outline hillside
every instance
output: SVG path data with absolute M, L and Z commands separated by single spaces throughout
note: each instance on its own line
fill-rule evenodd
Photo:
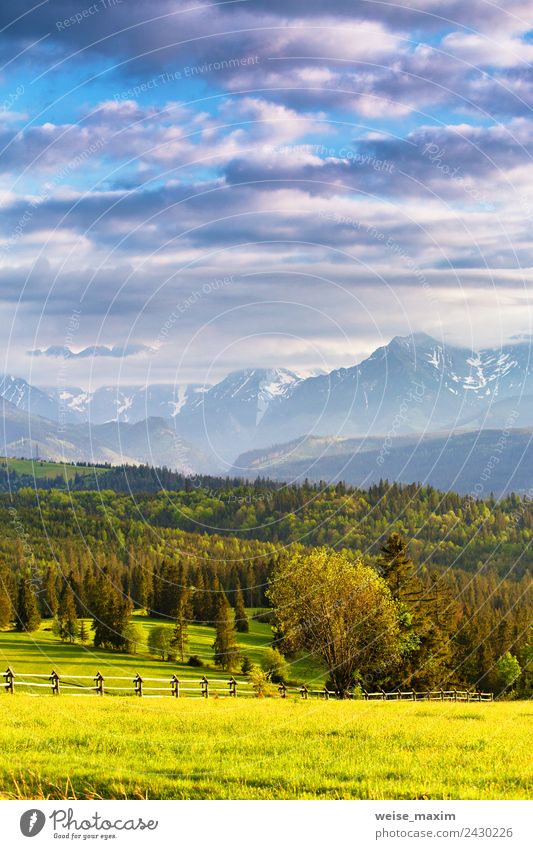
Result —
M 260 475 L 276 480 L 300 482 L 306 479 L 313 481 L 343 482 L 363 488 L 385 479 L 406 483 L 416 482 L 442 490 L 487 497 L 491 493 L 500 496 L 509 492 L 530 493 L 533 486 L 533 429 L 488 430 L 441 435 L 423 435 L 399 437 L 345 439 L 321 437 L 307 437 L 265 450 L 250 451 L 238 456 L 231 473 L 252 479 Z

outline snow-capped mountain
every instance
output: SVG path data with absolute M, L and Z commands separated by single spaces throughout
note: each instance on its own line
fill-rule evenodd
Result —
M 302 380 L 297 374 L 285 369 L 265 369 L 255 368 L 234 372 L 183 407 L 177 419 L 177 427 L 184 436 L 210 451 L 218 464 L 226 467 L 237 454 L 254 444 L 255 435 L 262 420 L 271 408 L 283 404 Z
M 0 396 L 21 411 L 44 417 L 55 421 L 59 420 L 61 404 L 57 394 L 49 390 L 37 388 L 31 385 L 24 379 L 10 375 L 6 375 L 0 378 Z M 82 421 L 83 417 L 76 414 L 74 410 L 68 410 L 67 421 Z
M 230 469 L 236 457 L 246 451 L 285 443 L 303 436 L 392 438 L 408 434 L 487 428 L 533 427 L 533 355 L 529 339 L 494 349 L 475 351 L 446 344 L 422 333 L 394 339 L 357 365 L 306 378 L 286 369 L 251 368 L 233 372 L 214 386 L 159 384 L 144 386 L 104 386 L 90 393 L 78 388 L 35 388 L 20 378 L 4 377 L 0 383 L 0 396 L 20 410 L 58 423 L 101 425 L 111 422 L 134 424 L 156 417 L 167 421 L 176 435 L 208 458 L 213 473 Z
M 472 351 L 444 344 L 422 333 L 406 337 L 395 337 L 389 344 L 378 349 L 359 365 L 302 381 L 282 406 L 272 408 L 260 423 L 255 441 L 257 447 L 293 439 L 304 434 L 351 436 L 403 434 L 454 429 L 466 426 L 485 427 L 504 426 L 511 416 L 510 427 L 533 425 L 533 362 L 529 343 L 507 346 L 499 350 Z
M 205 391 L 205 387 L 198 385 L 153 384 L 146 386 L 103 386 L 90 393 L 74 386 L 60 390 L 46 389 L 52 398 L 56 399 L 56 405 L 68 420 L 87 421 L 96 424 L 101 424 L 114 421 L 135 423 L 151 417 L 175 418 L 186 404 L 190 402 Z

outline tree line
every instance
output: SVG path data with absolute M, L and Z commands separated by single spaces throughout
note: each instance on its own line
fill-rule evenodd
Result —
M 527 569 L 527 545 L 522 542 L 519 570 L 510 562 L 505 576 L 487 560 L 475 571 L 458 557 L 453 568 L 443 568 L 441 549 L 450 545 L 446 535 L 433 541 L 433 556 L 421 558 L 420 538 L 405 535 L 400 515 L 395 529 L 373 516 L 374 530 L 382 529 L 377 542 L 370 545 L 352 500 L 352 531 L 338 547 L 248 538 L 248 534 L 214 533 L 209 511 L 214 495 L 198 492 L 178 493 L 184 522 L 193 520 L 201 534 L 172 527 L 176 503 L 165 493 L 132 497 L 108 491 L 100 493 L 22 490 L 12 497 L 0 496 L 0 625 L 7 627 L 13 622 L 32 631 L 39 617 L 51 617 L 60 639 L 77 640 L 79 621 L 90 616 L 94 623 L 91 634 L 96 646 L 122 651 L 135 650 L 137 638 L 130 616 L 135 607 L 145 609 L 173 626 L 162 630 L 173 639 L 163 650 L 182 660 L 187 654 L 187 629 L 192 622 L 212 624 L 219 664 L 234 656 L 229 665 L 237 663 L 235 628 L 247 626 L 247 608 L 283 607 L 275 597 L 276 575 L 287 575 L 295 562 L 315 562 L 317 551 L 327 553 L 326 562 L 338 555 L 349 566 L 384 581 L 398 619 L 390 633 L 398 633 L 397 651 L 388 653 L 401 661 L 386 668 L 378 662 L 354 670 L 355 679 L 390 687 L 400 683 L 421 688 L 444 682 L 499 688 L 503 682 L 498 665 L 507 657 L 507 677 L 527 668 L 528 632 L 532 609 L 531 584 Z M 339 506 L 346 495 L 336 487 L 330 498 L 313 488 L 297 496 L 303 504 L 313 491 L 321 503 L 322 527 L 338 520 Z M 436 493 L 428 489 L 417 499 L 422 525 L 448 516 Z M 288 655 L 309 648 L 291 638 L 285 622 L 275 621 L 274 646 Z M 400 507 L 397 500 L 411 496 L 414 505 L 418 491 L 402 487 L 384 490 L 391 514 Z M 484 503 L 464 507 L 470 511 L 470 533 L 478 533 Z M 339 578 L 332 591 L 336 611 L 347 594 Z M 363 494 L 368 504 L 381 502 L 378 487 Z M 273 491 L 255 488 L 267 501 Z M 497 549 L 506 543 L 506 531 L 502 529 Z M 163 510 L 171 511 L 168 526 L 163 523 Z M 294 498 L 293 489 L 284 495 L 276 490 L 276 497 Z M 286 577 L 278 585 L 289 586 Z

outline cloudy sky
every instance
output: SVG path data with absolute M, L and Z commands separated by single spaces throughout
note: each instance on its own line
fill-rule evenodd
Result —
M 99 384 L 112 382 L 212 381 L 242 366 L 286 366 L 303 372 L 351 365 L 395 335 L 419 330 L 472 347 L 502 344 L 516 334 L 531 334 L 533 171 L 532 162 L 533 29 L 530 0 L 507 0 L 503 6 L 484 0 L 398 0 L 394 3 L 365 0 L 238 0 L 213 4 L 195 0 L 58 0 L 21 2 L 0 7 L 0 165 L 0 314 L 5 341 L 4 370 L 41 383 Z M 97 354 L 62 359 L 29 351 L 68 348 L 76 353 L 94 346 Z

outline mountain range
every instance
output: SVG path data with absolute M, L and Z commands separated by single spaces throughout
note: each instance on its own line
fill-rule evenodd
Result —
M 279 456 L 284 450 L 293 457 L 295 440 L 305 439 L 307 455 L 318 438 L 327 438 L 330 449 L 339 440 L 346 450 L 345 440 L 360 440 L 348 449 L 367 454 L 360 446 L 378 438 L 403 451 L 398 439 L 425 434 L 416 451 L 421 455 L 430 433 L 438 439 L 468 431 L 533 428 L 533 365 L 530 340 L 478 351 L 449 345 L 420 332 L 406 337 L 396 337 L 356 365 L 305 378 L 287 369 L 249 368 L 234 372 L 215 385 L 153 384 L 146 386 L 103 386 L 91 392 L 77 388 L 36 387 L 15 376 L 5 376 L 0 382 L 0 395 L 3 401 L 4 453 L 35 453 L 56 459 L 68 445 L 68 459 L 156 462 L 184 471 L 218 472 L 260 467 L 259 456 L 267 463 L 261 473 L 269 474 L 268 461 L 273 445 L 278 460 L 276 474 L 280 472 Z M 394 451 L 388 450 L 381 470 L 386 478 Z

